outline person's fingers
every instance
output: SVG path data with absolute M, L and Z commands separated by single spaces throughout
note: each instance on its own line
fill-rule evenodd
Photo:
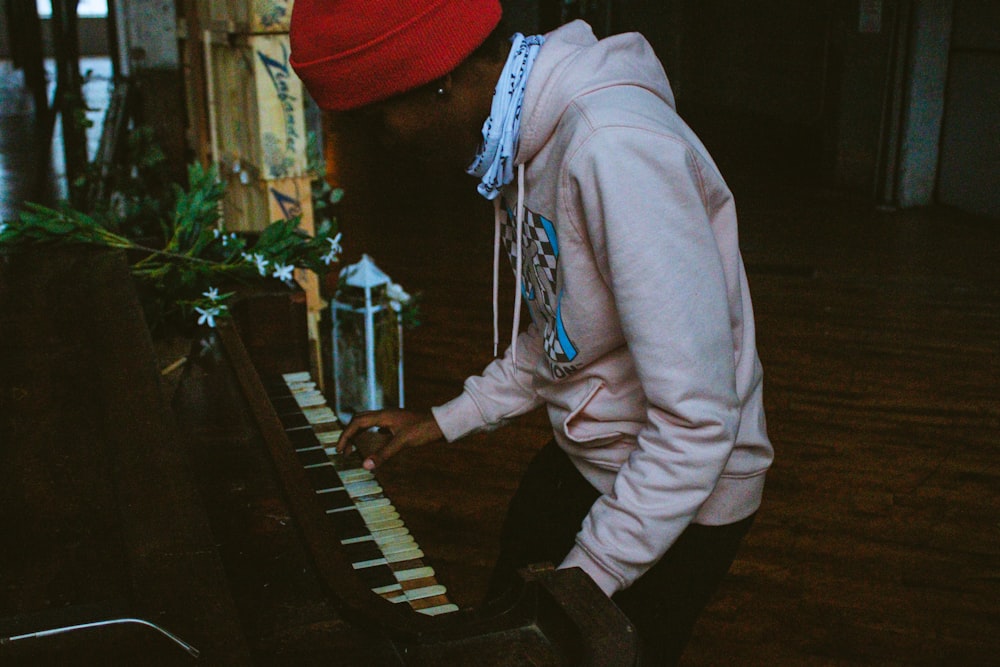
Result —
M 381 447 L 377 450 L 369 453 L 363 462 L 363 467 L 367 470 L 372 470 L 377 467 L 396 454 L 405 447 L 407 443 L 404 437 L 397 436 L 390 439 Z
M 403 427 L 377 449 L 366 456 L 362 466 L 370 470 L 380 465 L 404 448 L 422 446 L 434 441 L 443 437 L 435 420 L 431 417 L 424 417 L 411 413 L 406 418 L 407 424 Z
M 373 426 L 379 425 L 379 412 L 360 412 L 355 415 L 344 429 L 339 438 L 335 446 L 338 453 L 350 453 L 352 448 L 350 441 L 356 434 Z
M 343 430 L 335 446 L 338 453 L 348 453 L 358 451 L 364 456 L 363 467 L 370 470 L 383 463 L 404 448 L 423 445 L 444 437 L 432 415 L 400 409 L 387 409 L 357 413 Z M 376 427 L 383 433 L 389 436 L 370 449 L 374 443 L 367 436 L 364 443 L 351 443 L 355 437 Z

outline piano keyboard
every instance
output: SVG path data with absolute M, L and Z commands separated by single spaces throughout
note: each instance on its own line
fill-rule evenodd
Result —
M 407 603 L 413 609 L 426 615 L 437 615 L 458 610 L 457 606 L 448 600 L 445 587 L 437 583 L 434 571 L 421 560 L 424 555 L 380 486 L 373 473 L 362 468 L 360 457 L 355 453 L 348 456 L 337 453 L 334 446 L 342 431 L 339 421 L 307 372 L 286 374 L 265 383 L 265 388 L 289 439 L 305 469 L 316 494 L 357 573 L 373 592 L 394 603 Z

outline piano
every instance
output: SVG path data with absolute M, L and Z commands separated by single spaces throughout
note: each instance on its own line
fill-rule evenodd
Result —
M 524 570 L 520 584 L 505 597 L 472 609 L 454 606 L 419 544 L 377 479 L 331 449 L 339 428 L 309 370 L 302 303 L 285 295 L 246 293 L 233 308 L 234 319 L 195 341 L 168 406 L 153 344 L 122 253 L 84 248 L 0 254 L 0 518 L 5 536 L 0 552 L 0 664 L 198 665 L 629 665 L 638 664 L 637 638 L 627 619 L 582 572 L 541 566 Z

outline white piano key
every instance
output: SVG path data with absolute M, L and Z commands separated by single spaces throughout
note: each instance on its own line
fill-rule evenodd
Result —
M 385 496 L 378 498 L 366 497 L 357 499 L 354 503 L 358 507 L 358 511 L 364 514 L 377 514 L 380 512 L 395 512 L 396 508 L 392 506 L 392 503 Z
M 379 543 L 379 548 L 386 558 L 396 554 L 420 549 L 411 535 L 404 538 L 400 538 L 399 541 L 395 541 L 384 543 Z
M 340 507 L 325 510 L 325 513 L 330 514 L 345 512 L 357 511 L 357 508 L 351 505 Z
M 372 530 L 371 533 L 376 541 L 384 541 L 396 537 L 409 534 L 409 529 L 404 526 L 395 526 L 387 529 L 377 530 Z
M 412 580 L 433 577 L 435 573 L 432 567 L 428 566 L 422 566 L 424 567 L 409 568 L 409 569 L 394 571 L 394 575 L 398 581 L 410 581 Z
M 410 601 L 424 599 L 440 595 L 445 595 L 447 591 L 445 586 L 437 584 L 406 590 L 404 590 L 403 597 Z
M 326 398 L 319 392 L 304 392 L 294 393 L 293 394 L 299 407 L 304 409 L 314 407 L 322 406 L 326 404 Z
M 345 483 L 344 487 L 349 495 L 353 498 L 359 498 L 376 495 L 382 492 L 382 488 L 377 481 L 370 480 L 350 483 Z
M 374 559 L 352 563 L 353 569 L 363 569 L 383 565 L 387 565 L 389 561 L 385 558 L 378 558 Z
M 338 430 L 336 431 L 321 432 L 317 431 L 314 433 L 319 441 L 324 444 L 336 444 L 343 430 Z
M 457 605 L 450 603 L 416 610 L 420 613 L 432 616 L 458 611 L 459 609 Z
M 284 373 L 282 376 L 286 383 L 307 382 L 311 381 L 311 375 L 309 371 L 303 371 L 299 372 Z
M 400 515 L 390 506 L 385 507 L 381 507 L 371 511 L 364 511 L 359 508 L 362 518 L 367 524 L 389 520 L 400 519 Z
M 369 471 L 362 468 L 352 468 L 350 469 L 338 469 L 338 474 L 342 481 L 346 483 L 351 483 L 361 481 L 375 480 L 374 474 Z
M 399 562 L 422 558 L 424 554 L 419 547 L 409 550 L 385 555 L 385 560 L 390 563 Z
M 395 547 L 406 544 L 416 544 L 414 538 L 407 529 L 404 532 L 397 534 L 385 536 L 384 538 L 375 537 L 375 541 L 379 546 L 384 548 Z
M 402 586 L 398 584 L 385 585 L 387 586 L 376 587 L 371 589 L 374 593 L 381 595 L 402 591 Z
M 356 500 L 356 504 L 361 514 L 378 512 L 384 508 L 389 508 L 389 511 L 394 511 L 388 498 L 383 497 L 367 498 L 368 497 Z
M 312 464 L 304 465 L 303 468 L 307 469 L 319 468 L 327 466 L 333 467 L 333 463 L 328 461 L 323 462 Z
M 389 519 L 382 521 L 366 521 L 366 525 L 370 531 L 375 532 L 404 526 L 404 522 L 400 519 L 396 518 L 397 519 Z
M 405 526 L 399 526 L 389 530 L 379 531 L 378 534 L 371 533 L 351 538 L 346 538 L 341 540 L 341 544 L 345 545 L 366 542 L 374 542 L 379 545 L 384 544 L 391 544 L 404 538 L 408 537 L 411 542 L 414 541 Z
M 336 414 L 328 407 L 324 404 L 321 406 L 307 408 L 303 409 L 303 413 L 308 421 L 312 424 L 318 424 L 336 422 L 337 418 Z

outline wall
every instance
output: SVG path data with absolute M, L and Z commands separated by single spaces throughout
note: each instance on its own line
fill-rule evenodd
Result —
M 881 14 L 878 27 L 870 21 L 862 21 L 861 2 L 840 2 L 837 17 L 839 82 L 834 123 L 834 165 L 833 184 L 877 198 L 882 185 L 880 169 L 884 165 L 886 134 L 890 129 L 892 97 L 901 81 L 899 46 L 901 37 L 898 32 L 905 0 L 898 2 L 887 0 L 881 3 Z
M 952 32 L 953 0 L 914 0 L 907 57 L 904 93 L 901 97 L 902 113 L 897 166 L 894 173 L 893 194 L 895 203 L 904 208 L 927 205 L 934 202 L 940 155 L 940 142 L 948 71 L 949 45 Z
M 0 11 L 0 58 L 10 58 L 10 45 L 8 37 L 7 16 L 5 11 Z
M 761 0 L 751 3 L 692 0 L 632 0 L 617 3 L 614 31 L 637 30 L 646 36 L 662 61 L 677 99 L 678 111 L 701 137 L 734 190 L 758 190 L 765 179 L 784 184 L 821 181 L 829 170 L 824 143 L 831 117 L 831 92 L 835 84 L 834 42 L 835 0 L 807 3 L 796 0 Z
M 1000 87 L 1000 4 L 993 0 L 956 0 L 944 125 L 942 136 L 938 197 L 941 202 L 973 213 L 1000 218 Z

